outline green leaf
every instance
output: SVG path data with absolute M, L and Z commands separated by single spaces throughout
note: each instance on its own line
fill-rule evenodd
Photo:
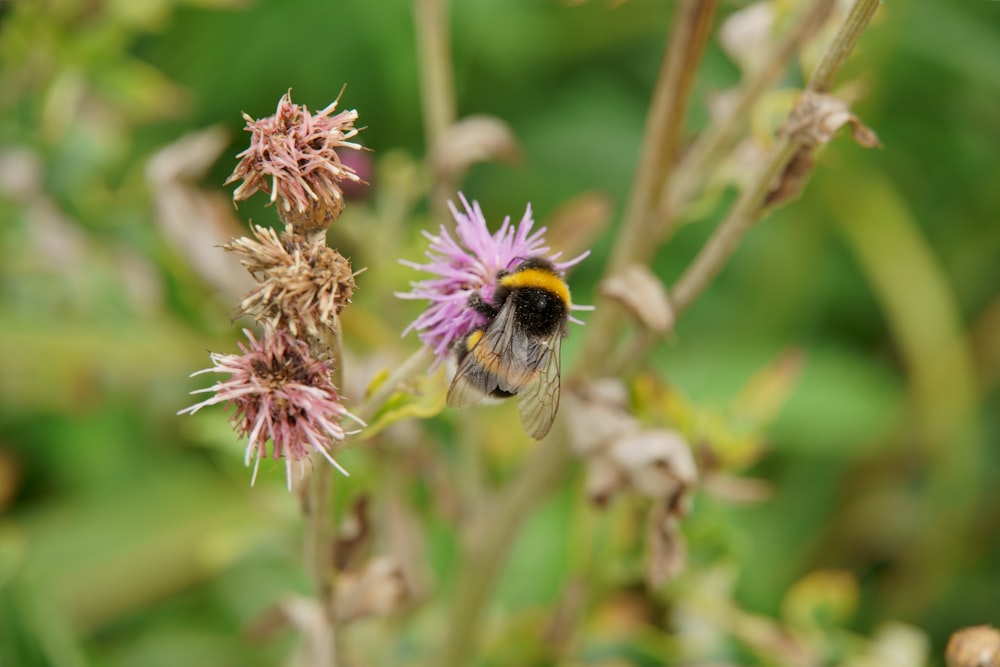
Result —
M 361 439 L 371 438 L 389 426 L 406 419 L 425 419 L 438 415 L 445 408 L 446 386 L 443 380 L 444 370 L 440 369 L 432 375 L 420 375 L 405 383 L 401 391 L 394 392 L 377 410 L 368 423 L 368 427 L 361 434 Z M 369 396 L 387 379 L 389 374 L 387 370 L 376 375 L 368 389 Z

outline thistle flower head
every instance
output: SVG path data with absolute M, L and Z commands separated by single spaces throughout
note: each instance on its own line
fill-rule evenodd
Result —
M 354 274 L 348 260 L 324 243 L 322 239 L 311 240 L 285 232 L 280 235 L 271 229 L 253 225 L 254 240 L 242 236 L 223 247 L 240 256 L 243 265 L 259 284 L 243 298 L 238 311 L 277 328 L 287 328 L 293 335 L 318 337 L 322 328 L 334 330 L 336 316 L 350 301 L 355 288 Z
M 426 300 L 430 302 L 426 309 L 403 333 L 416 329 L 421 340 L 435 352 L 439 361 L 445 359 L 453 343 L 473 330 L 486 324 L 486 317 L 470 306 L 470 296 L 477 294 L 488 303 L 492 303 L 498 272 L 512 269 L 521 261 L 530 257 L 546 256 L 561 274 L 588 256 L 588 251 L 568 261 L 558 261 L 561 252 L 551 252 L 544 239 L 545 226 L 532 231 L 534 224 L 529 203 L 520 222 L 513 224 L 508 216 L 492 235 L 478 202 L 471 203 L 459 192 L 464 211 L 459 211 L 451 201 L 449 207 L 456 221 L 454 236 L 442 224 L 438 234 L 423 233 L 431 244 L 426 254 L 430 261 L 423 264 L 401 260 L 404 265 L 432 274 L 431 278 L 411 282 L 412 291 L 396 294 L 398 298 Z M 577 310 L 585 307 L 573 306 Z
M 192 393 L 213 393 L 211 397 L 178 413 L 193 414 L 204 407 L 224 402 L 235 408 L 230 421 L 239 436 L 248 438 L 245 459 L 247 466 L 254 459 L 254 467 L 251 485 L 255 482 L 260 460 L 268 456 L 267 442 L 271 442 L 270 454 L 275 460 L 285 458 L 287 484 L 291 490 L 293 464 L 298 464 L 303 474 L 305 461 L 313 451 L 318 452 L 343 474 L 348 474 L 332 457 L 332 449 L 348 435 L 341 424 L 345 416 L 362 423 L 345 409 L 331 380 L 332 368 L 331 362 L 314 358 L 307 343 L 294 338 L 284 331 L 265 328 L 259 341 L 249 330 L 244 330 L 249 342 L 246 346 L 240 342 L 241 354 L 212 354 L 213 367 L 199 371 L 193 375 L 210 372 L 229 374 L 229 379 Z
M 361 150 L 363 146 L 349 140 L 359 132 L 353 125 L 358 117 L 357 110 L 346 110 L 334 115 L 340 97 L 318 113 L 312 115 L 305 106 L 291 103 L 290 90 L 279 100 L 274 116 L 255 120 L 245 113 L 246 130 L 251 133 L 251 145 L 237 156 L 241 160 L 225 184 L 243 180 L 233 193 L 234 201 L 246 200 L 258 190 L 268 193 L 272 203 L 277 202 L 279 214 L 286 223 L 298 227 L 303 231 L 326 228 L 344 209 L 344 197 L 340 185 L 341 181 L 362 182 L 354 169 L 343 163 L 337 151 L 344 148 Z

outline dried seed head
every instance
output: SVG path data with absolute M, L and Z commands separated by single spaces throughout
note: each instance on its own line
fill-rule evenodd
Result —
M 253 232 L 255 240 L 246 237 L 235 240 L 223 248 L 239 255 L 243 264 L 260 285 L 245 296 L 239 306 L 240 313 L 270 324 L 275 328 L 286 328 L 295 336 L 318 337 L 322 331 L 336 330 L 336 317 L 350 301 L 355 288 L 354 274 L 349 261 L 333 249 L 326 246 L 322 238 L 313 241 L 285 232 L 279 236 L 274 230 L 254 225 Z
M 946 647 L 946 660 L 948 667 L 1000 667 L 1000 630 L 986 625 L 963 628 L 955 632 L 951 637 Z
M 362 182 L 354 169 L 342 162 L 337 151 L 343 149 L 362 150 L 362 145 L 347 140 L 359 133 L 354 124 L 358 117 L 357 110 L 346 110 L 332 116 L 340 97 L 316 115 L 311 114 L 305 106 L 291 103 L 290 91 L 280 98 L 275 115 L 256 120 L 245 114 L 246 130 L 252 134 L 250 146 L 238 155 L 240 162 L 226 182 L 243 181 L 233 193 L 234 201 L 247 199 L 258 190 L 268 193 L 272 203 L 277 202 L 279 214 L 285 223 L 302 231 L 325 229 L 344 209 L 344 197 L 340 185 L 341 181 Z

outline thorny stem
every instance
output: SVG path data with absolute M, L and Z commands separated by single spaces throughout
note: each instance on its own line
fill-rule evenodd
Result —
M 707 43 L 718 0 L 682 0 L 678 6 L 655 87 L 642 143 L 643 149 L 619 234 L 605 273 L 611 276 L 638 259 L 649 260 L 655 247 L 649 242 L 658 189 L 668 183 L 672 175 L 695 77 Z M 582 357 L 592 359 L 605 359 L 619 328 L 620 320 L 610 308 L 599 308 L 589 324 L 589 332 Z
M 456 108 L 451 51 L 450 24 L 448 13 L 448 0 L 414 0 L 414 11 L 425 135 L 428 156 L 433 154 L 447 131 L 454 124 L 456 117 Z M 438 219 L 447 221 L 447 201 L 456 184 L 444 180 L 440 175 L 436 175 L 432 195 L 432 209 Z
M 780 174 L 804 145 L 794 133 L 780 132 L 777 140 L 751 182 L 742 192 L 731 210 L 675 284 L 670 294 L 676 315 L 682 313 L 701 293 L 721 269 L 747 232 L 765 213 L 764 202 Z M 819 92 L 828 90 L 879 5 L 881 0 L 857 0 L 826 51 L 811 78 L 805 92 Z
M 444 667 L 465 667 L 474 648 L 490 594 L 523 523 L 537 505 L 570 468 L 572 457 L 565 442 L 554 438 L 539 446 L 519 474 L 501 490 L 496 501 L 477 513 L 469 530 L 463 569 L 458 576 L 449 632 L 449 640 L 438 664 Z M 695 300 L 730 256 L 743 235 L 763 212 L 762 206 L 774 181 L 798 150 L 798 142 L 783 136 L 776 144 L 750 186 L 743 192 L 726 219 L 678 282 L 673 292 L 674 307 L 678 315 Z M 809 89 L 819 91 L 828 89 L 879 4 L 879 0 L 857 0 L 834 40 L 827 49 L 809 84 Z M 588 327 L 588 339 L 585 350 L 605 353 L 612 348 L 613 316 L 610 312 L 602 318 L 604 327 Z M 650 194 L 636 185 L 631 206 L 639 207 L 625 219 L 622 235 L 631 235 L 646 227 L 650 209 L 639 205 Z M 639 248 L 640 234 L 616 250 L 609 271 L 651 255 L 651 249 Z M 647 128 L 647 135 L 659 131 L 652 122 Z M 643 145 L 662 146 L 648 139 Z M 657 86 L 666 86 L 665 74 Z M 646 178 L 641 171 L 636 178 Z

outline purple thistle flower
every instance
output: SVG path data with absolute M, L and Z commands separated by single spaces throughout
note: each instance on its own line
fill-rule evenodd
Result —
M 248 438 L 245 460 L 247 467 L 254 458 L 254 467 L 251 485 L 255 483 L 260 459 L 268 456 L 267 441 L 272 441 L 271 454 L 274 459 L 285 458 L 287 485 L 291 491 L 292 463 L 299 463 L 304 474 L 304 461 L 316 450 L 343 474 L 349 474 L 330 456 L 334 443 L 343 441 L 347 433 L 340 424 L 346 416 L 365 425 L 345 409 L 331 380 L 332 362 L 317 359 L 311 354 L 308 344 L 293 337 L 283 330 L 265 329 L 259 341 L 245 328 L 250 345 L 239 344 L 242 354 L 210 354 L 215 366 L 196 372 L 191 376 L 211 372 L 231 374 L 230 379 L 218 382 L 212 387 L 193 391 L 192 394 L 214 392 L 213 397 L 178 412 L 192 414 L 204 407 L 224 402 L 236 407 L 230 420 L 237 433 Z
M 486 324 L 486 317 L 469 306 L 469 298 L 476 292 L 487 302 L 491 304 L 499 270 L 512 270 L 521 261 L 530 257 L 546 256 L 561 274 L 589 255 L 589 250 L 568 261 L 559 262 L 560 252 L 552 253 L 544 240 L 545 226 L 531 232 L 534 224 L 529 203 L 520 222 L 514 225 L 507 216 L 496 233 L 491 234 L 478 202 L 469 203 L 463 194 L 458 194 L 465 211 L 461 213 L 451 201 L 449 207 L 456 221 L 454 236 L 442 224 L 438 235 L 422 232 L 431 244 L 426 254 L 430 261 L 424 265 L 401 259 L 402 264 L 436 276 L 420 281 L 411 281 L 412 291 L 395 294 L 401 299 L 427 299 L 431 304 L 403 333 L 416 329 L 421 340 L 436 353 L 438 363 L 446 358 L 453 343 L 473 330 Z M 588 310 L 592 308 L 573 305 L 573 310 Z M 571 317 L 571 321 L 582 324 L 578 319 Z

